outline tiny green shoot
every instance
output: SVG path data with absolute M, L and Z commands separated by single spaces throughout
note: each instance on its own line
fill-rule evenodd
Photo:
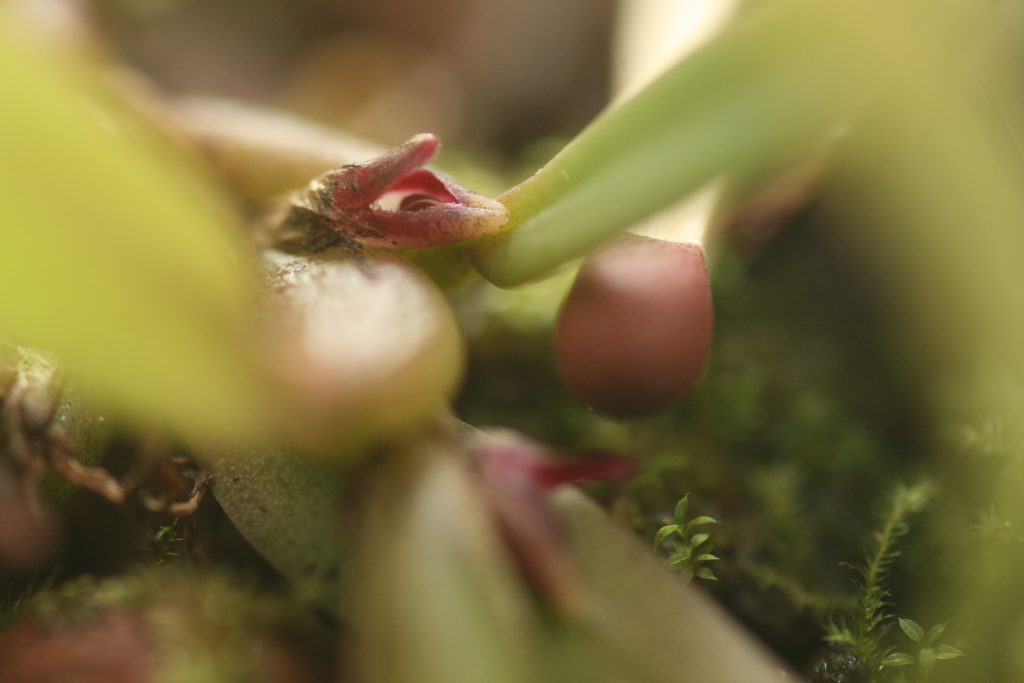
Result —
M 694 577 L 711 581 L 717 580 L 709 564 L 720 559 L 711 552 L 710 534 L 703 531 L 694 534 L 695 527 L 716 524 L 717 520 L 709 516 L 698 516 L 692 519 L 687 519 L 689 503 L 689 492 L 676 503 L 671 523 L 661 527 L 656 533 L 654 541 L 655 549 L 667 549 L 670 554 L 667 559 L 669 566 L 691 581 Z

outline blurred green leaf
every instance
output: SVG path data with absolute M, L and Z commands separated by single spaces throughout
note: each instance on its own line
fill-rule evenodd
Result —
M 915 659 L 909 654 L 902 652 L 895 652 L 886 656 L 882 661 L 882 666 L 889 667 L 901 667 L 911 665 L 915 663 Z
M 678 501 L 674 509 L 674 515 L 675 519 L 678 524 L 685 524 L 688 512 L 689 494 L 686 494 Z
M 667 525 L 660 528 L 655 535 L 654 546 L 657 548 L 667 539 L 680 531 L 680 527 L 677 525 Z
M 907 637 L 915 643 L 920 644 L 924 641 L 925 635 L 921 626 L 912 620 L 899 617 L 898 622 L 900 628 Z
M 353 628 L 357 634 L 359 679 L 368 683 L 533 683 L 539 679 L 529 649 L 538 628 L 527 597 L 489 524 L 490 516 L 472 478 L 459 459 L 458 446 L 442 436 L 430 435 L 391 458 L 369 488 L 353 599 Z
M 948 623 L 941 623 L 932 627 L 928 632 L 926 638 L 926 642 L 929 644 L 933 644 L 939 640 L 943 634 Z
M 964 652 L 950 645 L 939 645 L 935 650 L 935 658 L 938 660 L 947 660 L 966 656 Z
M 698 516 L 688 522 L 688 526 L 691 527 L 701 525 L 713 524 L 717 524 L 717 520 L 709 516 Z
M 137 418 L 165 421 L 197 431 L 252 419 L 261 397 L 244 353 L 247 269 L 237 220 L 155 132 L 120 109 L 96 83 L 82 61 L 55 53 L 42 53 L 17 38 L 14 21 L 0 11 L 0 80 L 4 85 L 4 106 L 0 114 L 0 285 L 0 331 L 18 343 L 52 351 L 82 387 L 114 409 Z
M 706 580 L 716 581 L 718 580 L 711 569 L 707 567 L 701 567 L 696 570 L 695 575 L 698 579 L 699 578 Z
M 567 528 L 588 603 L 578 622 L 565 627 L 585 636 L 587 645 L 583 652 L 594 661 L 619 662 L 617 667 L 607 665 L 600 675 L 584 678 L 576 671 L 557 680 L 585 680 L 595 683 L 634 683 L 638 681 L 722 683 L 741 681 L 778 682 L 794 680 L 794 675 L 786 670 L 725 613 L 698 590 L 667 571 L 658 557 L 626 529 L 618 526 L 601 509 L 575 489 L 560 490 L 553 499 Z M 697 577 L 715 581 L 713 572 L 698 569 Z
M 922 648 L 918 655 L 918 661 L 920 665 L 923 677 L 927 678 L 933 669 L 936 661 L 936 654 L 934 650 L 930 648 Z

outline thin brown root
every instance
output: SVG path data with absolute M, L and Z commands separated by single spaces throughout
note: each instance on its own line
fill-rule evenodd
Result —
M 47 436 L 51 447 L 48 452 L 50 464 L 56 472 L 72 483 L 95 493 L 115 504 L 122 504 L 126 497 L 126 491 L 120 482 L 104 468 L 83 465 L 77 458 L 75 446 L 61 432 L 52 432 Z
M 207 474 L 202 472 L 197 475 L 188 499 L 184 501 L 170 501 L 152 496 L 144 492 L 140 493 L 140 500 L 144 508 L 149 512 L 156 514 L 164 514 L 177 517 L 190 516 L 196 512 L 205 496 L 211 477 Z

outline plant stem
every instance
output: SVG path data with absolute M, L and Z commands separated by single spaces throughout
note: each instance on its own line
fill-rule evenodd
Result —
M 724 171 L 758 173 L 798 156 L 811 144 L 820 139 L 859 94 L 864 77 L 849 71 L 842 13 L 833 4 L 791 0 L 772 5 L 724 32 L 716 41 L 679 63 L 625 103 L 607 110 L 542 169 L 499 199 L 511 210 L 511 219 L 503 234 L 476 242 L 471 255 L 480 273 L 499 286 L 513 286 L 542 277 L 569 260 L 580 256 L 626 227 L 698 188 Z

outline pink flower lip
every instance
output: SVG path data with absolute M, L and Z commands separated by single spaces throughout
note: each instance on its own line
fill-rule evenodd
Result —
M 419 134 L 380 156 L 363 163 L 344 166 L 329 172 L 316 181 L 310 192 L 310 209 L 332 222 L 341 231 L 353 230 L 356 241 L 366 245 L 390 248 L 423 248 L 467 240 L 498 232 L 508 220 L 508 210 L 500 203 L 470 190 L 452 180 L 425 167 L 437 154 L 441 143 L 435 135 Z

